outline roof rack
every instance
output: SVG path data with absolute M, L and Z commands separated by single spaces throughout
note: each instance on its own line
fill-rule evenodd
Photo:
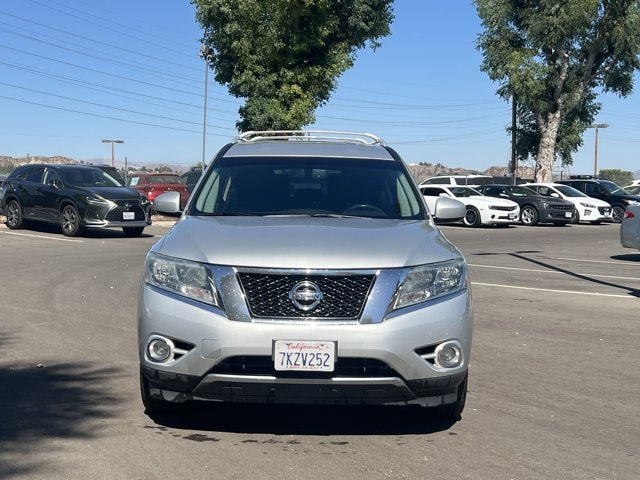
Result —
M 274 130 L 272 131 L 250 131 L 242 133 L 234 139 L 234 143 L 268 141 L 296 141 L 346 143 L 370 145 L 384 145 L 384 141 L 380 138 L 370 133 L 361 133 L 325 130 Z
M 570 175 L 569 179 L 599 179 L 599 177 L 598 176 L 590 175 Z

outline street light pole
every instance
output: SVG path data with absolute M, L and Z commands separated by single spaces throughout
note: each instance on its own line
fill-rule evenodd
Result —
M 115 143 L 122 144 L 125 142 L 122 140 L 116 140 L 104 139 L 103 138 L 102 143 L 111 143 L 111 166 L 113 167 L 115 166 L 114 153 L 114 145 Z
M 205 163 L 206 132 L 207 105 L 208 91 L 208 79 L 209 63 L 213 57 L 214 53 L 213 48 L 202 43 L 199 55 L 205 60 L 205 68 L 204 91 L 203 127 L 202 148 L 202 156 L 201 163 L 203 172 L 204 171 Z
M 602 124 L 590 124 L 587 128 L 595 128 L 595 135 L 594 158 L 594 177 L 597 177 L 598 173 L 598 168 L 597 164 L 598 160 L 598 130 L 601 128 L 605 128 L 609 127 L 609 124 L 600 123 Z

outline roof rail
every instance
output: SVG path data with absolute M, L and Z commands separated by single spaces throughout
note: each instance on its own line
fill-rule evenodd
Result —
M 380 138 L 370 133 L 361 133 L 325 130 L 275 130 L 271 131 L 250 131 L 242 133 L 234 139 L 234 143 L 268 141 L 280 141 L 282 140 L 293 141 L 324 142 L 360 144 L 369 145 L 384 145 L 384 141 Z
M 598 176 L 590 175 L 586 174 L 588 175 L 570 175 L 569 179 L 599 179 L 599 177 Z

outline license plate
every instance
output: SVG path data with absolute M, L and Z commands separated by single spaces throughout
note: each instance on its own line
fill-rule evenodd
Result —
M 134 220 L 135 218 L 135 212 L 123 212 L 123 220 Z
M 323 371 L 330 372 L 334 371 L 335 358 L 336 354 L 336 343 L 329 341 L 298 341 L 279 340 L 274 341 L 273 352 L 274 368 L 278 371 Z
M 515 220 L 517 217 L 518 216 L 514 213 L 509 213 L 508 215 L 508 219 L 511 220 Z
M 565 217 L 567 218 L 571 218 L 573 216 L 572 212 L 565 212 Z

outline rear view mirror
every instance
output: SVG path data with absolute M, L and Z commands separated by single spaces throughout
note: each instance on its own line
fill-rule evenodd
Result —
M 180 212 L 180 193 L 175 191 L 171 191 L 158 195 L 155 199 L 155 210 L 159 212 L 164 213 L 174 214 Z
M 434 216 L 439 221 L 452 221 L 452 222 L 461 220 L 465 217 L 466 209 L 465 204 L 458 200 L 447 197 L 439 197 L 436 202 Z

